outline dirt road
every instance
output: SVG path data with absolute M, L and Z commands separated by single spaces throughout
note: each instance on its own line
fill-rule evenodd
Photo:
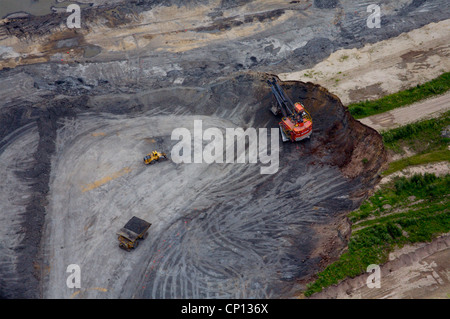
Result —
M 405 107 L 395 109 L 390 111 L 360 119 L 360 122 L 371 127 L 380 132 L 386 130 L 387 130 L 423 119 L 437 117 L 441 114 L 449 110 L 450 110 L 450 92 L 449 92 L 440 96 L 424 100 Z

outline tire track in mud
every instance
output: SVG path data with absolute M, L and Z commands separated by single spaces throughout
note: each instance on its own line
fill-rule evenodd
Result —
M 354 10 L 362 11 L 368 0 L 354 5 L 351 1 L 314 1 L 315 7 L 266 32 L 208 46 L 180 54 L 126 52 L 106 61 L 73 65 L 50 63 L 2 71 L 1 87 L 4 98 L 1 112 L 0 147 L 5 146 L 3 137 L 20 127 L 34 121 L 39 122 L 39 144 L 21 178 L 33 186 L 32 196 L 19 204 L 28 209 L 22 225 L 27 233 L 24 249 L 15 254 L 20 257 L 21 271 L 16 280 L 0 288 L 0 295 L 27 296 L 37 296 L 46 289 L 55 289 L 57 297 L 68 295 L 56 285 L 39 290 L 35 267 L 45 261 L 35 257 L 42 239 L 40 225 L 53 194 L 48 194 L 51 157 L 57 158 L 73 145 L 57 142 L 58 129 L 65 125 L 58 120 L 84 112 L 88 94 L 90 111 L 132 115 L 149 109 L 160 115 L 210 114 L 206 107 L 217 108 L 215 116 L 229 117 L 237 123 L 245 122 L 263 126 L 271 126 L 275 121 L 258 121 L 258 116 L 240 117 L 239 111 L 245 103 L 231 110 L 225 104 L 236 105 L 241 97 L 250 104 L 268 97 L 258 94 L 250 101 L 254 86 L 247 86 L 245 77 L 236 79 L 244 88 L 218 85 L 218 90 L 197 91 L 173 86 L 175 79 L 184 78 L 187 85 L 205 85 L 213 78 L 225 76 L 240 69 L 288 71 L 313 65 L 325 55 L 342 47 L 356 47 L 393 36 L 433 21 L 448 18 L 448 1 L 387 1 L 390 8 L 384 17 L 381 30 L 366 30 L 363 15 L 352 15 Z M 358 144 L 350 141 L 362 137 L 353 131 L 356 125 L 344 121 L 344 128 L 337 129 L 336 141 L 326 140 L 329 118 L 324 125 L 317 121 L 314 142 L 302 149 L 306 154 L 316 152 L 316 156 L 301 158 L 309 164 L 291 173 L 296 176 L 306 174 L 314 180 L 296 179 L 286 173 L 284 185 L 276 185 L 276 190 L 266 191 L 274 179 L 268 178 L 261 182 L 252 174 L 246 175 L 247 182 L 254 185 L 252 190 L 245 190 L 245 181 L 238 170 L 226 176 L 238 190 L 220 190 L 227 186 L 226 178 L 216 182 L 215 188 L 204 182 L 192 187 L 185 204 L 169 204 L 170 209 L 186 211 L 191 220 L 163 218 L 164 226 L 154 225 L 155 236 L 164 236 L 187 250 L 166 256 L 157 254 L 151 245 L 156 239 L 145 242 L 140 248 L 148 249 L 173 277 L 163 278 L 161 272 L 157 287 L 163 287 L 164 293 L 156 289 L 141 291 L 140 296 L 192 295 L 199 296 L 242 296 L 253 288 L 256 295 L 265 296 L 284 291 L 282 286 L 298 273 L 296 266 L 308 249 L 305 238 L 315 238 L 309 227 L 314 223 L 326 223 L 341 212 L 352 207 L 351 192 L 356 189 L 367 190 L 383 157 L 380 150 L 374 164 L 352 182 L 345 182 L 336 167 L 317 174 L 310 166 L 319 170 L 331 163 L 339 167 L 345 166 Z M 148 171 L 136 170 L 128 176 L 122 176 L 113 182 L 85 193 L 80 202 L 89 201 L 93 208 L 81 225 L 82 229 L 89 225 L 81 238 L 90 241 L 98 230 L 107 231 L 98 225 L 108 219 L 106 205 L 95 206 L 99 198 L 107 197 L 110 185 L 122 189 L 111 201 L 112 216 L 119 225 L 119 211 L 127 209 L 136 210 L 138 198 L 148 196 L 140 186 L 133 183 L 131 178 L 149 177 Z M 123 258 L 111 272 L 110 296 L 130 296 L 142 270 L 137 261 L 148 261 L 146 257 L 123 255 L 114 250 L 114 258 Z M 9 30 L 22 36 L 39 35 L 51 30 L 59 21 L 46 17 L 15 20 L 0 30 L 2 34 Z M 253 274 L 241 273 L 241 255 L 235 254 L 234 248 L 255 256 L 255 266 L 262 267 L 261 276 L 268 274 L 276 279 L 283 278 L 282 284 L 267 285 L 266 279 L 257 277 L 248 285 L 243 278 L 250 278 Z M 222 262 L 221 268 L 215 267 L 216 263 L 201 258 L 203 252 L 217 249 L 213 257 Z M 295 96 L 307 99 L 312 104 L 323 96 L 297 91 Z M 86 213 L 75 199 L 68 216 Z M 163 86 L 170 87 L 139 94 L 122 98 L 124 92 L 137 92 Z M 285 158 L 297 158 L 304 154 L 292 148 L 284 153 Z M 263 215 L 252 214 L 246 205 L 256 198 L 262 203 L 251 208 Z M 95 285 L 95 276 L 101 262 L 93 260 L 91 281 Z M 68 159 L 72 175 L 76 175 L 81 166 Z M 108 247 L 114 236 L 105 235 L 106 239 L 100 248 Z M 286 201 L 273 208 L 270 200 L 263 197 Z M 143 10 L 152 7 L 155 1 L 144 1 Z M 75 197 L 79 188 L 73 189 L 61 187 Z M 222 95 L 225 101 L 211 100 L 212 95 Z M 314 262 L 305 261 L 304 268 L 315 268 Z M 209 198 L 198 196 L 195 192 L 209 192 Z M 308 204 L 297 201 L 305 196 L 311 198 Z M 93 21 L 98 12 L 93 10 L 93 14 L 84 16 Z M 70 241 L 70 228 L 66 235 L 58 239 Z M 177 167 L 160 168 L 166 174 Z M 110 24 L 122 24 L 127 22 L 111 19 Z M 172 108 L 164 109 L 165 97 Z M 165 1 L 166 4 L 183 4 L 179 1 Z M 86 251 L 86 258 L 96 254 L 92 251 Z M 340 120 L 346 117 L 338 112 L 335 116 Z M 21 282 L 31 281 L 26 290 Z M 73 220 L 60 226 L 74 226 Z M 240 212 L 247 220 L 235 218 Z M 191 215 L 195 208 L 200 212 L 198 216 Z M 400 13 L 394 12 L 392 6 L 400 8 Z M 87 296 L 96 296 L 95 288 Z M 298 216 L 303 209 L 309 214 Z M 202 241 L 204 234 L 211 242 Z M 82 95 L 80 99 L 65 98 Z M 67 130 L 68 142 L 72 133 Z M 87 152 L 88 145 L 79 152 Z M 265 110 L 268 106 L 262 103 L 261 108 Z M 5 111 L 10 105 L 15 110 Z M 274 250 L 272 244 L 282 248 Z M 284 165 L 296 165 L 292 161 Z M 177 269 L 183 270 L 176 276 Z M 120 14 L 130 11 L 126 8 Z M 329 187 L 333 183 L 340 186 Z M 208 284 L 210 278 L 216 278 Z
M 165 245 L 157 247 L 159 253 L 154 255 L 151 266 L 147 266 L 145 278 L 139 297 L 158 298 L 206 298 L 210 297 L 223 298 L 266 298 L 279 294 L 272 289 L 273 281 L 284 276 L 287 281 L 294 277 L 298 266 L 293 266 L 291 261 L 283 261 L 284 253 L 274 252 L 274 247 L 291 246 L 282 243 L 293 239 L 298 228 L 307 227 L 318 221 L 317 216 L 313 218 L 298 216 L 297 221 L 293 222 L 293 212 L 275 212 L 268 214 L 257 210 L 253 212 L 246 210 L 245 203 L 234 207 L 231 211 L 214 207 L 178 220 L 162 234 L 170 234 L 161 238 Z M 292 235 L 286 235 L 286 228 L 292 229 Z M 242 260 L 250 261 L 251 265 L 243 265 Z M 335 188 L 339 189 L 341 185 L 337 184 Z M 327 219 L 325 212 L 322 219 Z M 183 289 L 183 287 L 191 287 L 191 289 Z
M 20 270 L 19 253 L 23 250 L 24 230 L 22 226 L 25 220 L 26 207 L 29 201 L 32 184 L 35 180 L 28 178 L 23 178 L 23 176 L 34 164 L 34 159 L 30 157 L 28 152 L 33 153 L 36 151 L 39 139 L 37 127 L 35 123 L 30 123 L 6 136 L 1 142 L 0 153 L 0 171 L 3 173 L 0 185 L 0 225 L 7 226 L 0 228 L 0 275 L 0 298 L 13 298 L 17 296 L 21 293 L 20 289 L 25 289 L 23 282 L 23 274 Z M 20 282 L 19 288 L 15 283 Z M 13 287 L 17 289 L 9 289 Z
M 176 164 L 170 161 L 146 168 L 141 162 L 142 155 L 155 147 L 168 151 L 175 142 L 168 139 L 173 128 L 180 125 L 192 129 L 194 119 L 202 119 L 205 127 L 271 127 L 278 120 L 268 111 L 271 101 L 264 75 L 246 75 L 217 81 L 205 90 L 185 89 L 183 105 L 177 91 L 163 90 L 150 91 L 136 97 L 144 104 L 134 113 L 125 108 L 121 116 L 117 104 L 112 106 L 116 115 L 100 113 L 104 104 L 111 104 L 107 98 L 89 102 L 96 105 L 95 112 L 88 113 L 81 107 L 66 112 L 55 110 L 50 115 L 52 120 L 43 128 L 55 130 L 45 141 L 53 144 L 44 160 L 52 159 L 52 174 L 50 178 L 45 232 L 42 238 L 44 245 L 38 261 L 50 269 L 42 278 L 43 296 L 53 298 L 131 297 L 156 298 L 218 298 L 241 297 L 261 298 L 278 297 L 288 292 L 298 278 L 303 278 L 314 272 L 318 262 L 317 256 L 310 256 L 320 235 L 314 232 L 312 225 L 327 223 L 356 204 L 347 195 L 367 185 L 361 179 L 349 180 L 342 176 L 336 160 L 333 167 L 326 163 L 336 156 L 333 151 L 352 141 L 349 126 L 362 124 L 351 121 L 335 98 L 319 99 L 317 95 L 329 94 L 316 86 L 291 83 L 285 86 L 296 99 L 300 96 L 310 102 L 312 114 L 319 122 L 316 129 L 317 138 L 295 147 L 291 144 L 280 144 L 280 171 L 274 175 L 261 175 L 257 164 Z M 153 222 L 148 238 L 132 253 L 120 251 L 114 234 L 132 214 Z M 65 268 L 74 262 L 82 267 L 84 290 L 76 295 L 65 286 Z M 133 171 L 83 193 L 82 187 L 126 166 L 133 167 Z M 222 92 L 233 92 L 238 96 L 245 96 L 246 103 L 233 104 L 220 98 Z M 314 155 L 314 150 L 323 149 L 326 144 L 327 154 L 316 164 L 320 155 Z M 326 129 L 335 121 L 344 122 L 331 132 Z M 336 141 L 326 141 L 330 134 L 341 138 Z M 372 179 L 373 170 L 365 173 Z M 169 110 L 160 105 L 172 105 Z
M 25 169 L 17 170 L 15 173 L 19 179 L 29 185 L 27 200 L 20 204 L 24 210 L 22 214 L 21 231 L 24 235 L 18 244 L 20 248 L 16 256 L 17 267 L 14 284 L 0 287 L 0 295 L 4 294 L 14 298 L 18 297 L 25 298 L 40 298 L 40 280 L 41 272 L 45 267 L 40 253 L 42 229 L 45 218 L 50 175 L 51 165 L 51 156 L 55 150 L 54 140 L 56 136 L 57 118 L 64 116 L 74 116 L 73 111 L 60 106 L 56 106 L 41 110 L 34 111 L 35 122 L 31 119 L 21 118 L 22 121 L 29 121 L 29 123 L 15 130 L 1 141 L 3 148 L 7 146 L 10 139 L 15 139 L 28 133 L 29 128 L 35 128 L 39 137 L 35 149 L 22 149 L 28 163 Z M 8 129 L 13 128 L 14 122 L 4 125 Z

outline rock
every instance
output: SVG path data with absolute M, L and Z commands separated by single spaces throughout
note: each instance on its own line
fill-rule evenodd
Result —
M 450 138 L 450 125 L 448 126 L 441 131 L 441 137 L 446 138 Z
M 388 210 L 392 208 L 392 206 L 388 204 L 386 204 L 382 206 L 383 209 Z
M 336 8 L 336 7 L 339 3 L 339 1 L 337 0 L 315 0 L 314 3 L 315 7 L 322 9 L 327 9 Z

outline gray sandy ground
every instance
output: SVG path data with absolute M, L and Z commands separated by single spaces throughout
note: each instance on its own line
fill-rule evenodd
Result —
M 157 117 L 150 115 L 132 119 L 123 118 L 103 119 L 99 128 L 98 118 L 91 120 L 88 116 L 81 118 L 77 129 L 73 130 L 73 122 L 63 127 L 58 135 L 58 143 L 64 145 L 61 152 L 57 151 L 51 183 L 51 202 L 49 206 L 46 253 L 49 257 L 49 279 L 46 297 L 69 297 L 74 292 L 65 285 L 65 268 L 72 263 L 79 264 L 83 272 L 84 297 L 206 298 L 210 297 L 233 298 L 264 298 L 276 296 L 285 288 L 282 280 L 288 281 L 305 271 L 304 260 L 313 235 L 308 225 L 326 219 L 331 212 L 323 207 L 317 211 L 312 208 L 329 199 L 336 203 L 349 201 L 337 198 L 343 194 L 343 185 L 348 183 L 335 168 L 315 168 L 299 163 L 293 167 L 283 159 L 283 167 L 277 176 L 261 175 L 257 164 L 177 164 L 167 161 L 146 168 L 139 159 L 150 149 L 171 149 L 169 137 L 175 123 L 180 121 L 190 127 L 195 117 L 188 116 L 170 117 Z M 132 254 L 118 249 L 115 233 L 133 214 L 153 223 L 148 238 Z M 83 192 L 84 185 L 120 171 L 129 166 L 129 172 L 93 189 Z M 228 121 L 218 118 L 205 118 L 204 125 L 232 127 Z M 103 132 L 105 136 L 91 136 L 92 129 Z M 105 288 L 107 292 L 96 289 L 88 290 L 95 287 Z
M 141 166 L 142 155 L 154 149 L 170 150 L 174 142 L 169 139 L 174 127 L 191 127 L 193 119 L 203 118 L 205 126 L 276 127 L 276 119 L 268 110 L 271 92 L 256 78 L 241 76 L 249 71 L 285 72 L 310 67 L 339 48 L 356 46 L 397 35 L 430 22 L 448 18 L 447 1 L 431 1 L 385 1 L 387 11 L 381 30 L 366 30 L 364 13 L 368 2 L 334 1 L 315 1 L 308 7 L 302 3 L 298 14 L 262 31 L 181 52 L 158 51 L 152 46 L 124 52 L 102 52 L 95 56 L 62 65 L 58 52 L 46 63 L 19 66 L 1 71 L 0 146 L 1 166 L 1 276 L 0 295 L 7 297 L 49 298 L 92 297 L 148 298 L 207 297 L 276 297 L 290 295 L 298 280 L 312 275 L 325 257 L 315 252 L 319 241 L 334 237 L 338 242 L 335 254 L 345 246 L 346 235 L 336 231 L 328 237 L 314 230 L 316 226 L 333 224 L 342 214 L 356 206 L 373 184 L 382 161 L 381 148 L 375 132 L 353 122 L 335 97 L 304 84 L 295 85 L 290 92 L 295 99 L 304 99 L 310 103 L 316 123 L 314 139 L 303 145 L 282 144 L 280 171 L 275 175 L 261 175 L 256 164 L 198 164 L 182 165 L 167 161 L 151 167 Z M 153 222 L 149 238 L 131 254 L 118 249 L 115 233 L 134 214 Z M 14 21 L 0 29 L 2 38 L 23 32 L 38 38 L 52 27 L 51 19 L 31 18 L 30 24 Z M 352 161 L 357 141 L 367 145 L 358 152 L 374 159 L 369 171 L 353 179 L 344 176 L 340 169 Z M 68 289 L 66 267 L 70 264 L 80 264 L 82 272 L 82 290 Z M 220 11 L 232 12 L 245 2 L 222 1 Z M 215 32 L 222 24 L 215 17 L 208 21 L 213 28 L 195 32 Z M 141 11 L 154 8 L 156 1 L 142 1 Z M 5 59 L 14 54 L 5 49 Z M 192 6 L 207 2 L 193 1 Z M 279 16 L 273 9 L 270 15 Z

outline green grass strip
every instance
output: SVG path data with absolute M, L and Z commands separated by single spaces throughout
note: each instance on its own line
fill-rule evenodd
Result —
M 449 141 L 440 136 L 442 130 L 446 127 L 450 125 L 450 111 L 448 111 L 436 118 L 419 121 L 386 131 L 381 133 L 385 146 L 394 149 L 397 147 L 399 142 L 408 142 L 418 140 L 425 142 L 437 141 L 443 144 L 447 144 Z
M 430 163 L 450 160 L 450 151 L 447 149 L 440 149 L 442 150 L 431 151 L 433 152 L 422 154 L 414 155 L 410 157 L 398 160 L 390 163 L 388 168 L 381 174 L 386 176 L 398 171 L 402 170 L 410 166 L 427 164 Z
M 381 113 L 400 107 L 405 106 L 429 97 L 439 95 L 447 92 L 450 88 L 450 72 L 446 72 L 431 81 L 421 84 L 409 89 L 388 95 L 380 99 L 371 101 L 364 101 L 348 105 L 349 112 L 357 119 Z

